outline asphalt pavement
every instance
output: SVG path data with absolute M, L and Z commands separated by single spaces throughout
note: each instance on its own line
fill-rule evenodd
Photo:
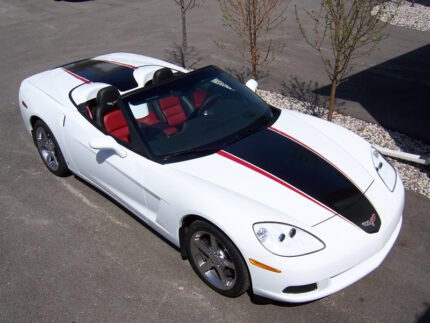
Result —
M 380 268 L 348 288 L 331 296 L 308 304 L 292 305 L 274 302 L 247 294 L 235 299 L 225 298 L 213 292 L 200 281 L 187 262 L 182 260 L 178 251 L 130 214 L 106 197 L 73 176 L 63 179 L 54 177 L 45 169 L 21 121 L 17 99 L 18 88 L 22 79 L 37 72 L 81 58 L 116 51 L 134 52 L 163 58 L 171 42 L 179 40 L 180 17 L 177 9 L 170 0 L 96 0 L 92 1 L 0 0 L 0 142 L 0 322 L 61 322 L 198 322 L 203 321 L 262 322 L 430 322 L 430 247 L 429 199 L 407 191 L 403 228 L 396 244 Z M 207 64 L 238 67 L 240 57 L 234 49 L 220 49 L 213 42 L 223 36 L 226 45 L 233 44 L 234 37 L 221 27 L 221 15 L 214 0 L 206 0 L 205 6 L 195 9 L 189 17 L 190 44 L 199 48 Z M 316 55 L 306 48 L 296 31 L 285 31 L 291 54 L 280 56 L 272 68 L 271 76 L 261 83 L 268 88 L 275 88 L 283 79 L 279 66 L 288 66 L 286 73 L 325 83 L 321 67 Z M 362 60 L 361 70 L 423 47 L 428 43 L 428 35 L 398 28 L 396 32 L 399 38 L 385 41 L 386 46 L 373 56 Z M 313 1 L 303 0 L 301 4 L 310 6 Z

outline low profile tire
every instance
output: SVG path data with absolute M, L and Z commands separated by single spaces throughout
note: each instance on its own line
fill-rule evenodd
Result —
M 34 123 L 33 138 L 34 142 L 38 150 L 39 154 L 41 158 L 48 170 L 57 176 L 64 177 L 70 175 L 71 173 L 68 168 L 61 151 L 59 146 L 54 136 L 49 128 L 42 120 L 39 120 Z
M 240 253 L 228 237 L 224 233 L 214 226 L 204 221 L 195 221 L 190 226 L 185 236 L 185 246 L 190 263 L 193 269 L 202 280 L 211 288 L 221 294 L 228 297 L 238 297 L 249 289 L 250 284 L 249 275 L 246 265 Z

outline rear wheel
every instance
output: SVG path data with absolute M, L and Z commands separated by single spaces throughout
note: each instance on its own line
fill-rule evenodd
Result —
M 34 141 L 42 160 L 49 171 L 50 171 L 57 176 L 63 177 L 67 176 L 71 174 L 68 168 L 61 151 L 59 146 L 54 136 L 49 128 L 42 120 L 37 120 L 34 125 L 33 136 Z
M 185 236 L 185 241 L 187 253 L 191 266 L 200 278 L 211 288 L 224 296 L 233 297 L 239 296 L 249 289 L 250 284 L 248 271 L 245 263 L 240 253 L 228 237 L 224 233 L 214 226 L 204 221 L 196 221 L 191 224 Z

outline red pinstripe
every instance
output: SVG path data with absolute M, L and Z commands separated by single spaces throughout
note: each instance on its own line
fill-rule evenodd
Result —
M 302 196 L 316 204 L 328 211 L 334 214 L 338 213 L 337 212 L 326 206 L 300 190 L 292 185 L 271 174 L 264 170 L 250 163 L 227 152 L 222 150 L 218 152 L 218 154 L 233 161 L 261 174 L 270 179 L 284 186 L 298 194 Z
M 63 68 L 64 71 L 70 75 L 81 81 L 85 83 L 90 83 L 90 81 L 89 80 L 78 75 L 68 70 Z

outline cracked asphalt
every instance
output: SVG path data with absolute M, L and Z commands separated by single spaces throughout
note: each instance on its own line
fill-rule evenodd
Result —
M 127 51 L 163 58 L 170 43 L 179 39 L 179 13 L 170 0 L 98 0 L 92 1 L 0 0 L 0 282 L 0 322 L 58 321 L 63 322 L 185 322 L 216 321 L 239 322 L 430 322 L 430 224 L 429 220 L 430 200 L 407 191 L 403 227 L 399 239 L 381 267 L 350 287 L 329 297 L 311 303 L 299 305 L 281 304 L 247 294 L 235 299 L 225 298 L 211 291 L 196 276 L 187 262 L 182 260 L 178 251 L 130 214 L 94 189 L 73 176 L 63 179 L 54 177 L 44 167 L 30 138 L 22 124 L 17 99 L 19 83 L 27 76 L 77 59 L 115 51 Z M 215 1 L 210 0 L 189 15 L 190 42 L 195 46 L 197 42 L 208 64 L 226 65 L 239 62 L 238 55 L 227 55 L 212 42 L 222 33 L 229 43 L 233 38 L 221 28 L 221 16 Z M 290 38 L 297 39 L 296 51 L 302 47 L 303 54 L 297 52 L 281 59 L 279 64 L 288 60 L 292 68 L 307 75 L 318 74 L 322 67 L 293 33 Z M 280 82 L 278 73 L 267 84 Z M 371 64 L 384 59 L 379 53 Z

